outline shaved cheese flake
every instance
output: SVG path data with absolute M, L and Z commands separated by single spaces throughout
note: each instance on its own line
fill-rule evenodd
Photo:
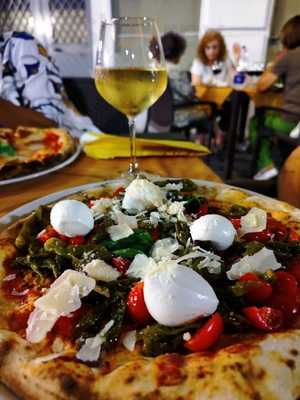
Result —
M 114 324 L 114 320 L 110 320 L 96 336 L 89 338 L 85 339 L 85 341 L 83 345 L 77 353 L 76 358 L 80 360 L 85 362 L 90 361 L 90 362 L 98 360 L 100 356 L 102 345 L 106 340 L 105 334 L 111 329 Z
M 101 198 L 99 199 L 94 201 L 92 206 L 91 209 L 94 215 L 102 215 L 106 213 L 112 206 L 113 204 L 113 200 L 110 198 Z
M 203 258 L 199 263 L 197 266 L 198 269 L 207 268 L 210 273 L 219 274 L 221 271 L 221 264 L 222 260 L 220 256 L 212 252 L 206 250 L 198 246 L 194 247 L 194 251 L 187 254 L 181 257 L 176 260 L 178 263 L 185 261 L 189 259 L 198 258 L 202 257 Z
M 134 351 L 137 338 L 136 331 L 137 330 L 133 330 L 128 332 L 124 335 L 122 342 L 125 348 L 130 351 Z
M 107 230 L 109 234 L 111 239 L 115 241 L 125 238 L 129 236 L 134 233 L 133 231 L 127 224 L 123 223 L 123 224 L 114 225 L 108 228 Z
M 165 257 L 168 257 L 173 253 L 179 248 L 179 244 L 177 240 L 173 238 L 169 237 L 170 238 L 165 238 L 157 241 L 154 245 L 152 249 L 151 256 L 155 259 L 153 260 L 158 261 Z
M 122 213 L 116 206 L 112 208 L 114 218 L 118 225 L 125 224 L 129 226 L 130 228 L 135 229 L 137 228 L 137 221 L 136 216 L 132 216 Z
M 183 333 L 183 340 L 185 341 L 189 341 L 192 337 L 190 333 L 191 332 L 187 332 Z
M 170 190 L 171 191 L 181 191 L 183 188 L 183 183 L 181 182 L 177 183 L 173 182 L 175 183 L 168 183 L 162 188 L 168 191 Z
M 47 293 L 34 302 L 35 308 L 29 318 L 26 331 L 26 337 L 29 342 L 37 343 L 43 340 L 54 325 L 60 316 L 65 316 L 78 309 L 81 307 L 81 298 L 86 296 L 94 289 L 96 284 L 95 280 L 78 271 L 70 270 L 66 270 L 50 287 Z
M 158 227 L 157 226 L 160 220 L 160 214 L 157 212 L 151 212 L 150 215 L 150 222 L 154 227 Z
M 266 229 L 267 223 L 267 215 L 266 211 L 256 207 L 252 207 L 246 215 L 241 217 L 241 226 L 238 232 L 240 236 L 241 236 L 245 234 L 255 232 L 260 232 Z
M 156 267 L 156 264 L 152 257 L 147 257 L 147 256 L 143 254 L 137 254 L 130 265 L 126 273 L 128 275 L 135 278 L 144 279 L 145 276 L 148 271 Z
M 59 317 L 57 313 L 48 311 L 50 312 L 43 311 L 37 308 L 30 314 L 27 325 L 26 334 L 26 338 L 29 342 L 33 343 L 37 343 L 42 341 L 46 336 L 48 332 L 52 329 L 56 322 Z
M 273 251 L 264 247 L 259 251 L 251 256 L 246 256 L 239 260 L 238 262 L 234 263 L 229 271 L 227 271 L 227 275 L 228 279 L 233 280 L 238 279 L 245 274 L 249 272 L 263 273 L 270 269 L 275 270 L 282 268 L 282 265 L 277 261 Z
M 110 265 L 105 262 L 105 261 L 98 259 L 94 260 L 93 260 L 89 263 L 83 267 L 83 271 L 87 273 L 87 275 L 88 275 L 96 280 L 105 281 L 103 282 L 108 282 L 116 280 L 121 274 L 114 268 Z

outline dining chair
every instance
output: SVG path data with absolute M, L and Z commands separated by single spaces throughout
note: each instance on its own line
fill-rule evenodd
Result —
M 148 111 L 147 122 L 145 128 L 145 132 L 155 133 L 182 132 L 185 139 L 189 139 L 193 128 L 197 130 L 201 129 L 208 133 L 209 148 L 213 134 L 213 128 L 216 115 L 216 110 L 217 108 L 215 103 L 196 99 L 185 98 L 180 104 L 175 105 L 173 99 L 174 91 L 171 87 L 170 83 L 168 82 L 167 87 L 163 95 L 158 99 L 156 103 L 151 106 Z M 182 110 L 186 110 L 191 107 L 199 107 L 200 105 L 203 109 L 208 110 L 202 118 L 203 112 L 199 114 L 197 119 L 197 112 L 195 113 L 196 117 L 187 123 L 180 126 L 175 126 L 175 114 Z
M 279 158 L 279 166 L 283 166 L 282 165 L 289 155 L 300 143 L 300 138 L 293 138 L 286 134 L 277 130 L 270 128 L 265 125 L 265 118 L 267 113 L 271 111 L 271 112 L 278 113 L 295 117 L 300 121 L 300 115 L 284 109 L 272 107 L 258 107 L 255 114 L 257 118 L 257 124 L 258 126 L 256 139 L 253 148 L 252 158 L 251 165 L 251 174 L 254 175 L 256 171 L 257 167 L 257 163 L 258 157 L 260 151 L 262 139 L 265 138 L 270 138 L 268 139 L 276 138 Z

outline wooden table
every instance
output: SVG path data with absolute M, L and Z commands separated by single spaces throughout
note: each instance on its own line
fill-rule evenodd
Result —
M 0 216 L 23 204 L 51 193 L 63 190 L 70 187 L 117 177 L 123 172 L 127 170 L 129 159 L 97 160 L 92 159 L 82 154 L 80 158 L 71 165 L 58 172 L 33 180 L 22 183 L 0 187 Z M 208 180 L 219 182 L 222 181 L 199 157 L 148 157 L 139 159 L 140 166 L 143 171 L 163 176 L 181 177 Z
M 213 102 L 220 108 L 223 104 L 229 97 L 234 91 L 246 93 L 249 97 L 254 103 L 256 107 L 268 106 L 269 107 L 281 107 L 283 102 L 283 92 L 270 90 L 262 93 L 257 91 L 255 86 L 246 86 L 240 89 L 236 89 L 232 87 L 219 87 L 200 85 L 195 85 L 195 93 L 198 98 L 204 101 L 208 101 Z

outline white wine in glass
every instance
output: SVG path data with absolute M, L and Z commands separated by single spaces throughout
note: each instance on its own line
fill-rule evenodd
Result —
M 130 157 L 129 174 L 136 176 L 139 171 L 136 155 L 135 136 L 135 117 L 154 103 L 165 91 L 167 84 L 167 72 L 160 38 L 157 26 L 154 20 L 146 17 L 122 17 L 101 23 L 100 38 L 95 75 L 95 84 L 100 95 L 109 103 L 127 116 L 129 122 L 130 142 Z

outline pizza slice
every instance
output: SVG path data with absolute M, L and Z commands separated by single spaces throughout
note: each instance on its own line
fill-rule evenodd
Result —
M 3 180 L 25 175 L 45 169 L 60 163 L 72 154 L 75 150 L 75 143 L 71 136 L 63 129 L 49 128 L 42 129 L 36 128 L 19 127 L 15 130 L 9 129 L 0 129 L 0 179 Z
M 24 399 L 169 399 L 297 399 L 300 395 L 300 331 L 299 327 L 300 235 L 299 211 L 286 204 L 221 185 L 205 186 L 186 180 L 149 181 L 141 178 L 133 181 L 126 187 L 119 183 L 108 184 L 41 208 L 4 231 L 0 238 L 1 291 L 0 302 L 0 379 Z

